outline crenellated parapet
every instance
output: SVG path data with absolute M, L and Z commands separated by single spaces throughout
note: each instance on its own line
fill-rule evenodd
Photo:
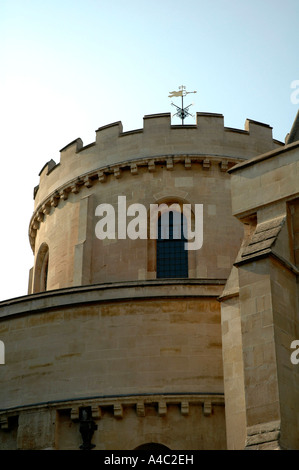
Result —
M 144 128 L 123 133 L 122 122 L 113 123 L 99 128 L 96 132 L 96 141 L 84 147 L 81 138 L 75 140 L 60 150 L 60 161 L 57 165 L 52 159 L 41 169 L 39 186 L 35 191 L 36 207 L 44 197 L 69 181 L 96 170 L 108 168 L 118 164 L 122 166 L 127 162 L 141 160 L 150 156 L 157 158 L 176 155 L 214 156 L 231 157 L 238 159 L 247 159 L 284 145 L 272 138 L 272 127 L 250 120 L 246 120 L 245 129 L 241 130 L 224 127 L 224 119 L 221 114 L 197 113 L 197 125 L 172 126 L 170 113 L 164 114 L 144 116 Z
M 99 128 L 96 132 L 96 141 L 86 146 L 79 137 L 60 150 L 60 160 L 57 164 L 52 159 L 44 165 L 39 175 L 40 179 L 39 185 L 34 189 L 35 209 L 30 223 L 29 232 L 30 242 L 33 249 L 36 231 L 46 215 L 62 201 L 66 201 L 71 193 L 77 194 L 83 188 L 89 188 L 98 183 L 105 183 L 111 178 L 121 179 L 124 172 L 129 172 L 134 178 L 142 171 L 155 172 L 157 165 L 162 166 L 168 171 L 174 170 L 178 164 L 188 170 L 199 167 L 207 171 L 215 164 L 221 172 L 225 172 L 237 163 L 242 162 L 259 154 L 282 146 L 283 144 L 273 139 L 271 127 L 267 125 L 250 120 L 246 120 L 244 131 L 225 127 L 223 114 L 197 113 L 197 121 L 195 125 L 171 125 L 171 117 L 169 113 L 145 116 L 143 129 L 125 132 L 121 122 L 116 122 Z

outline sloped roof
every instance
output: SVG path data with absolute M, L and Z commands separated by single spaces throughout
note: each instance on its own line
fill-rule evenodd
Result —
M 297 141 L 299 141 L 299 111 L 298 111 L 292 127 L 289 134 L 287 135 L 286 139 L 286 143 L 287 145 Z
M 258 224 L 253 234 L 248 241 L 248 242 L 240 251 L 236 260 L 236 264 L 240 264 L 245 261 L 254 258 L 271 253 L 272 252 L 272 248 L 285 222 L 285 218 L 284 216 L 278 217 L 263 223 Z

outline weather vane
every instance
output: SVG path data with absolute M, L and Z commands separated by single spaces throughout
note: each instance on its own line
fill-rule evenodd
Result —
M 189 111 L 190 106 L 192 106 L 192 104 L 189 105 L 184 108 L 183 98 L 188 94 L 193 93 L 197 93 L 196 91 L 188 92 L 186 91 L 186 87 L 182 85 L 183 86 L 179 86 L 179 91 L 174 91 L 170 92 L 169 96 L 170 98 L 174 97 L 178 97 L 180 96 L 182 100 L 182 104 L 181 107 L 180 107 L 176 105 L 172 102 L 171 104 L 175 107 L 177 108 L 177 112 L 172 116 L 178 116 L 182 121 L 182 125 L 184 125 L 184 119 L 189 116 L 195 117 Z

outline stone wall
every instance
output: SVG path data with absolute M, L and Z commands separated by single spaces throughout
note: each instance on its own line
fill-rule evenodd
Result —
M 298 321 L 298 266 L 296 260 L 298 216 L 297 205 L 299 190 L 299 161 L 298 142 L 286 146 L 283 150 L 274 151 L 240 164 L 231 170 L 232 178 L 232 200 L 233 212 L 244 224 L 244 239 L 233 270 L 221 297 L 222 305 L 222 324 L 224 367 L 224 388 L 226 396 L 231 395 L 226 401 L 227 429 L 228 442 L 233 449 L 235 445 L 244 448 L 244 443 L 237 438 L 237 433 L 246 437 L 245 444 L 248 449 L 299 449 L 297 417 L 299 409 L 298 381 L 299 377 L 298 365 L 291 363 L 291 342 L 299 338 Z M 229 367 L 225 358 L 231 356 L 236 349 L 239 368 Z M 240 422 L 232 397 L 242 405 L 240 411 L 242 418 Z M 229 337 L 229 331 L 234 331 L 234 342 Z M 241 385 L 244 376 L 244 390 Z M 241 343 L 242 354 L 238 348 Z
M 82 442 L 80 431 L 83 413 L 90 413 L 94 426 L 93 444 L 99 449 L 131 449 L 155 443 L 175 450 L 241 448 L 255 445 L 257 433 L 277 436 L 291 410 L 286 406 L 282 412 L 280 397 L 296 399 L 296 393 L 277 383 L 278 375 L 289 381 L 289 372 L 277 367 L 276 354 L 286 354 L 273 340 L 273 333 L 281 339 L 289 321 L 280 329 L 279 296 L 272 310 L 268 306 L 273 282 L 290 283 L 269 260 L 262 261 L 263 276 L 254 270 L 256 252 L 269 252 L 293 266 L 284 241 L 288 234 L 284 212 L 261 210 L 258 215 L 247 179 L 234 172 L 233 208 L 238 221 L 232 214 L 230 169 L 237 164 L 243 165 L 263 152 L 280 151 L 283 145 L 273 139 L 270 126 L 247 120 L 243 130 L 225 128 L 222 115 L 197 112 L 197 124 L 193 126 L 171 126 L 169 114 L 145 116 L 143 129 L 124 133 L 120 122 L 97 129 L 95 142 L 85 146 L 79 138 L 61 150 L 60 163 L 48 162 L 40 172 L 40 181 L 34 192 L 34 211 L 29 228 L 29 237 L 34 256 L 34 265 L 29 278 L 29 295 L 0 303 L 0 334 L 5 346 L 6 360 L 0 371 L 0 447 L 18 449 L 79 449 Z M 138 203 L 149 209 L 150 204 L 172 203 L 191 204 L 193 228 L 195 204 L 203 204 L 203 244 L 200 250 L 188 251 L 188 279 L 157 279 L 156 260 L 156 239 L 98 239 L 95 233 L 97 206 L 103 203 L 111 204 L 117 211 L 118 196 L 126 196 L 127 205 Z M 265 415 L 269 409 L 275 418 L 275 425 L 259 421 L 260 405 Z M 269 339 L 270 370 L 261 365 L 266 356 L 262 343 Z M 253 173 L 249 177 L 256 185 L 253 197 L 261 195 Z M 263 401 L 269 390 L 272 400 L 268 408 Z M 261 374 L 261 383 L 254 387 L 255 373 Z M 241 203 L 238 198 L 243 183 L 245 192 Z M 267 335 L 261 324 L 264 320 L 267 327 Z M 245 237 L 240 251 L 245 223 Z M 220 296 L 222 301 L 222 320 L 220 312 Z
M 100 240 L 96 237 L 95 228 L 99 218 L 94 214 L 98 204 L 107 203 L 112 205 L 117 219 L 118 215 L 118 195 L 125 195 L 127 207 L 134 203 L 143 204 L 148 211 L 151 204 L 173 203 L 190 204 L 194 211 L 195 204 L 203 204 L 203 247 L 199 250 L 190 250 L 188 254 L 189 262 L 189 278 L 226 279 L 237 253 L 242 238 L 242 226 L 231 216 L 230 189 L 229 176 L 221 170 L 218 163 L 213 161 L 205 170 L 200 163 L 194 163 L 190 172 L 180 163 L 175 164 L 173 170 L 169 171 L 163 162 L 156 166 L 155 172 L 149 172 L 147 168 L 140 168 L 138 175 L 134 175 L 129 171 L 123 172 L 122 177 L 118 179 L 113 176 L 108 176 L 104 184 L 98 183 L 89 188 L 83 187 L 79 193 L 70 193 L 65 201 L 60 202 L 57 207 L 51 207 L 40 223 L 35 238 L 35 269 L 37 262 L 40 248 L 45 242 L 49 249 L 48 290 L 82 285 L 129 280 L 142 280 L 156 278 L 156 240 L 144 239 L 132 240 L 128 237 L 122 240 L 118 240 L 117 223 L 115 240 Z M 39 291 L 34 288 L 36 272 L 34 271 L 31 292 Z M 146 224 L 150 227 L 150 216 Z M 133 217 L 126 217 L 128 223 Z
M 2 430 L 0 434 L 1 446 L 16 446 L 21 449 L 53 447 L 58 449 L 76 448 L 80 445 L 79 409 L 91 405 L 96 419 L 100 419 L 95 437 L 96 448 L 109 449 L 129 449 L 151 441 L 166 445 L 173 449 L 210 448 L 225 448 L 225 434 L 220 312 L 217 297 L 222 287 L 186 281 L 185 285 L 177 282 L 146 286 L 126 283 L 118 286 L 75 288 L 41 293 L 1 304 L 7 310 L 0 323 L 0 332 L 6 346 L 6 363 L 0 370 L 1 389 L 0 394 Z M 201 297 L 195 296 L 195 292 L 201 292 Z

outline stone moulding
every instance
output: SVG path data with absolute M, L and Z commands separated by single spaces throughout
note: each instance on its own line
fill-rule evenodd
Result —
M 55 308 L 62 308 L 69 306 L 84 304 L 84 305 L 109 301 L 129 301 L 133 299 L 186 298 L 210 297 L 217 298 L 220 294 L 226 281 L 225 279 L 191 279 L 171 279 L 164 280 L 160 279 L 140 281 L 127 281 L 103 284 L 71 287 L 54 290 L 50 290 L 0 302 L 0 319 L 7 319 L 16 315 L 33 315 L 38 312 L 46 312 Z
M 202 407 L 203 416 L 208 417 L 212 415 L 214 406 L 224 406 L 224 393 L 213 392 L 205 393 L 176 393 L 128 395 L 121 395 L 89 397 L 84 397 L 72 399 L 65 399 L 54 401 L 39 403 L 35 403 L 9 408 L 11 409 L 0 410 L 0 425 L 1 429 L 9 430 L 9 419 L 24 412 L 38 411 L 54 409 L 59 412 L 69 410 L 70 414 L 70 419 L 75 422 L 79 422 L 80 408 L 85 407 L 91 407 L 93 419 L 102 419 L 102 410 L 110 410 L 113 415 L 116 419 L 124 419 L 124 409 L 127 407 L 134 407 L 137 416 L 141 418 L 146 417 L 148 406 L 155 406 L 157 411 L 157 416 L 162 418 L 167 416 L 168 406 L 173 405 L 178 406 L 182 415 L 189 416 L 191 406 L 198 406 Z
M 57 207 L 60 201 L 66 201 L 70 194 L 78 194 L 84 188 L 91 188 L 94 184 L 107 182 L 107 177 L 111 176 L 117 179 L 121 179 L 122 172 L 129 171 L 134 177 L 140 174 L 139 169 L 146 168 L 150 172 L 155 172 L 156 165 L 165 166 L 166 170 L 173 171 L 176 164 L 183 164 L 186 170 L 191 169 L 194 164 L 201 165 L 204 170 L 210 170 L 213 164 L 219 168 L 220 172 L 225 172 L 236 164 L 244 161 L 244 158 L 240 158 L 218 155 L 194 155 L 186 154 L 184 155 L 166 155 L 144 158 L 144 157 L 107 166 L 90 170 L 89 172 L 76 177 L 70 180 L 62 186 L 57 188 L 42 201 L 35 210 L 31 218 L 29 226 L 29 240 L 32 249 L 34 252 L 36 232 L 40 228 L 40 223 L 44 220 L 44 216 L 50 213 L 51 209 Z
M 299 146 L 299 141 L 296 141 L 277 149 L 272 150 L 268 152 L 261 154 L 256 157 L 248 159 L 238 163 L 238 164 L 228 170 L 229 173 L 233 173 L 238 172 L 238 170 L 252 166 L 260 162 L 265 161 L 272 158 L 277 156 L 286 154 L 288 152 L 293 149 L 297 149 Z

